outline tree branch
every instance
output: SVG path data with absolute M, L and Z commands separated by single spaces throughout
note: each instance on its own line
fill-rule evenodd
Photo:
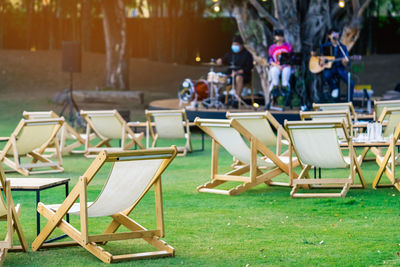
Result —
M 360 3 L 359 0 L 352 0 L 352 4 L 353 12 L 356 13 L 357 13 L 360 7 Z
M 277 0 L 272 1 L 274 2 L 274 10 L 275 18 L 277 18 L 277 21 L 278 19 L 280 25 L 282 24 L 281 17 L 280 19 L 279 5 L 279 1 Z
M 358 17 L 360 17 L 364 14 L 363 13 L 365 10 L 369 5 L 371 1 L 372 0 L 366 0 L 361 6 L 358 11 L 357 14 Z
M 257 0 L 249 0 L 250 4 L 255 8 L 260 15 L 260 17 L 265 18 L 269 23 L 273 25 L 274 28 L 279 28 L 280 26 L 280 24 L 278 20 L 274 17 L 266 10 L 261 6 Z

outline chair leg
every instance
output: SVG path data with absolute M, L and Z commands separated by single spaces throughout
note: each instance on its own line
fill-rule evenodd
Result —
M 298 186 L 297 184 L 293 186 L 291 191 L 290 194 L 291 198 L 294 198 L 296 193 L 297 193 L 297 192 L 299 188 L 299 184 Z
M 22 168 L 17 164 L 13 161 L 6 157 L 3 159 L 3 163 L 12 169 L 13 172 L 18 172 L 23 175 L 26 176 L 30 175 L 29 174 L 29 171 L 24 168 Z M 9 170 L 4 171 L 7 172 L 9 172 Z
M 8 249 L 4 248 L 0 249 L 0 266 L 2 266 L 6 256 L 7 252 Z
M 347 183 L 347 185 L 346 183 L 342 190 L 340 194 L 341 194 L 342 197 L 345 197 L 350 188 L 350 184 Z

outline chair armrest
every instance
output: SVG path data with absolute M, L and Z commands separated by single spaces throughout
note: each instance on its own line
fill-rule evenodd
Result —
M 146 127 L 147 122 L 142 122 L 136 121 L 132 122 L 134 121 L 130 122 L 127 122 L 127 126 L 130 127 Z

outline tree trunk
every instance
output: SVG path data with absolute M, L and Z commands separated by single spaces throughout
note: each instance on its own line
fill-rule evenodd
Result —
M 372 0 L 366 0 L 362 6 L 361 7 L 359 3 L 360 2 L 352 0 L 356 3 L 353 3 L 353 15 L 351 19 L 350 23 L 344 26 L 341 38 L 341 42 L 345 45 L 347 46 L 348 50 L 352 50 L 351 49 L 359 38 L 360 30 L 361 30 L 362 18 L 363 13 L 365 10 L 369 5 L 371 1 Z
M 276 5 L 275 8 L 277 12 L 278 18 L 282 28 L 284 29 L 286 40 L 292 45 L 294 52 L 301 52 L 301 33 L 300 35 L 301 30 L 300 25 L 301 27 L 300 16 L 297 6 L 297 0 L 287 0 L 285 1 L 276 1 Z
M 34 0 L 28 0 L 26 1 L 27 13 L 27 26 L 26 31 L 27 29 L 26 36 L 26 47 L 27 49 L 31 49 L 34 46 L 33 41 L 33 34 L 34 29 L 33 26 L 34 4 Z
M 267 5 L 258 0 L 250 0 L 246 1 L 234 0 L 226 0 L 227 5 L 231 10 L 236 20 L 239 31 L 245 43 L 245 46 L 253 56 L 256 63 L 255 67 L 260 76 L 265 97 L 266 103 L 268 103 L 269 89 L 267 68 L 268 56 L 267 54 L 268 48 L 272 43 L 272 29 L 280 28 L 284 30 L 285 38 L 292 45 L 294 52 L 301 52 L 303 56 L 303 63 L 299 66 L 293 66 L 297 71 L 296 77 L 297 83 L 296 87 L 292 91 L 296 90 L 302 100 L 302 105 L 310 105 L 312 102 L 320 100 L 318 96 L 322 87 L 322 82 L 320 75 L 311 75 L 308 71 L 308 61 L 311 49 L 326 41 L 326 36 L 327 30 L 333 26 L 342 28 L 341 42 L 347 46 L 349 50 L 353 47 L 359 36 L 363 13 L 369 4 L 371 0 L 365 0 L 361 5 L 360 0 L 353 0 L 344 8 L 338 7 L 337 1 L 315 0 L 273 0 L 273 5 L 274 9 L 271 13 L 266 9 Z
M 91 0 L 82 0 L 82 9 L 81 15 L 82 13 L 81 19 L 82 17 L 81 24 L 81 32 L 82 36 L 81 38 L 84 52 L 85 51 L 90 51 L 91 49 Z
M 301 32 L 302 40 L 302 46 L 304 52 L 310 51 L 313 47 L 318 46 L 325 37 L 325 34 L 331 26 L 330 16 L 329 1 L 323 0 L 316 0 L 311 3 L 306 11 L 304 19 L 302 23 L 302 34 Z
M 106 49 L 106 86 L 114 88 L 118 90 L 129 90 L 129 57 L 127 49 L 127 37 L 125 11 L 125 5 L 124 0 L 102 0 L 103 21 Z
M 264 26 L 261 20 L 255 17 L 253 12 L 249 9 L 247 3 L 243 3 L 243 4 L 235 6 L 232 11 L 237 23 L 238 28 L 243 40 L 244 40 L 246 49 L 251 53 L 256 64 L 255 65 L 256 70 L 259 75 L 262 87 L 264 94 L 265 103 L 268 103 L 269 99 L 269 87 L 270 87 L 267 68 L 268 62 L 267 58 L 268 58 L 267 52 L 268 46 L 268 38 L 265 31 Z

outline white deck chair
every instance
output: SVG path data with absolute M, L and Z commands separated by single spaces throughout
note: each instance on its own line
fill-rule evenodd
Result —
M 393 136 L 390 140 L 390 144 L 384 156 L 378 155 L 376 157 L 376 161 L 379 167 L 377 174 L 373 182 L 373 188 L 375 189 L 378 187 L 390 187 L 395 186 L 400 192 L 400 179 L 396 177 L 396 165 L 400 165 L 400 158 L 398 152 L 396 156 L 396 145 L 398 144 L 400 136 L 400 124 L 398 124 L 394 132 Z M 384 172 L 391 183 L 389 184 L 379 184 L 382 176 Z
M 383 127 L 382 135 L 384 138 L 388 138 L 392 136 L 394 134 L 395 130 L 400 123 L 400 107 L 394 108 L 388 108 L 384 107 L 382 111 L 380 116 L 378 119 L 378 121 L 385 125 Z
M 378 119 L 378 122 L 382 123 L 383 128 L 382 135 L 383 139 L 390 140 L 393 135 L 397 127 L 400 123 L 400 107 L 396 107 L 390 108 L 384 107 Z M 375 154 L 376 158 L 371 160 L 376 160 L 377 164 L 379 165 L 383 164 L 382 161 L 384 157 L 382 153 L 382 149 L 379 147 L 366 147 L 363 149 L 362 156 L 363 161 L 368 151 L 370 150 Z
M 204 192 L 228 195 L 236 195 L 262 183 L 270 183 L 272 179 L 280 174 L 285 173 L 289 176 L 289 162 L 293 160 L 294 164 L 298 161 L 290 156 L 277 156 L 268 148 L 235 120 L 221 120 L 205 119 L 195 118 L 195 124 L 212 138 L 211 173 L 211 181 L 196 188 L 200 192 Z M 223 174 L 218 174 L 219 147 L 222 146 L 232 156 L 244 163 L 233 170 Z M 244 182 L 237 187 L 227 190 L 216 189 L 214 188 L 228 181 Z M 250 142 L 250 148 L 248 145 L 243 138 Z M 242 176 L 248 172 L 250 176 Z M 288 183 L 280 185 L 289 185 L 290 181 Z M 236 128 L 242 132 L 240 134 Z M 261 170 L 267 170 L 265 173 Z M 259 152 L 262 156 L 258 156 Z
M 128 150 L 136 144 L 142 149 L 145 147 L 141 144 L 141 140 L 145 137 L 143 133 L 137 134 L 132 131 L 127 125 L 126 121 L 120 115 L 117 110 L 89 111 L 81 110 L 81 114 L 87 123 L 86 136 L 90 136 L 92 131 L 101 141 L 93 147 L 88 139 L 85 140 L 85 156 L 89 157 L 95 155 L 105 149 L 109 151 L 121 151 Z M 120 147 L 112 147 L 109 142 L 114 139 L 120 140 Z M 106 145 L 106 148 L 102 147 Z
M 59 151 L 57 135 L 64 122 L 64 118 L 52 118 L 54 119 L 28 120 L 22 119 L 14 131 L 8 139 L 6 144 L 0 154 L 0 162 L 2 162 L 13 170 L 18 172 L 26 176 L 37 173 L 63 172 L 61 154 Z M 50 143 L 54 143 L 57 157 L 57 161 L 54 162 L 42 155 Z M 27 164 L 19 162 L 21 157 L 30 157 L 32 162 Z M 51 170 L 44 170 L 32 171 L 33 168 L 45 168 L 50 166 Z
M 192 152 L 192 148 L 190 131 L 189 122 L 187 118 L 186 113 L 184 109 L 180 110 L 164 110 L 160 111 L 152 110 L 147 110 L 145 111 L 147 123 L 147 128 L 151 134 L 146 136 L 146 144 L 150 143 L 149 142 L 150 135 L 153 141 L 151 147 L 156 147 L 159 138 L 164 139 L 186 139 L 186 144 L 182 147 L 177 147 L 179 152 L 178 156 L 185 156 L 188 152 Z M 152 126 L 152 122 L 154 121 L 155 131 Z
M 19 203 L 15 206 L 12 198 L 10 185 L 10 181 L 6 179 L 4 172 L 0 165 L 0 179 L 1 185 L 3 189 L 5 198 L 0 193 L 0 221 L 7 221 L 7 226 L 6 235 L 4 240 L 0 241 L 0 266 L 2 266 L 4 260 L 8 250 L 17 251 L 21 251 L 26 252 L 28 249 L 27 243 L 19 220 L 20 214 L 21 212 Z M 20 245 L 16 246 L 13 240 L 14 232 L 17 233 Z
M 273 116 L 270 112 L 266 111 L 264 112 L 255 112 L 237 113 L 233 113 L 227 112 L 226 117 L 229 119 L 234 119 L 238 122 L 260 141 L 266 146 L 275 146 L 277 155 L 282 155 L 282 144 L 288 145 L 289 138 L 285 130 Z
M 346 102 L 344 103 L 313 103 L 313 109 L 316 111 L 320 110 L 321 111 L 325 111 L 344 110 L 348 110 L 351 117 L 354 122 L 358 122 L 358 118 L 357 113 L 356 113 L 352 102 Z
M 300 111 L 300 116 L 301 120 L 309 120 L 323 122 L 340 122 L 344 121 L 345 123 L 345 128 L 350 136 L 351 138 L 353 135 L 353 126 L 349 111 L 347 110 L 329 110 L 325 111 L 310 111 L 306 112 Z M 338 136 L 340 140 L 344 140 L 347 138 L 346 137 L 345 133 L 340 130 L 342 129 L 338 129 Z
M 400 100 L 381 101 L 376 101 L 375 99 L 374 104 L 374 112 L 375 110 L 374 117 L 374 118 L 377 122 L 381 116 L 384 109 L 385 108 L 389 109 L 390 108 L 395 108 L 399 109 L 400 107 Z
M 354 183 L 355 173 L 358 173 L 361 183 L 361 187 L 365 188 L 365 182 L 360 168 L 361 156 L 357 158 L 355 150 L 352 145 L 352 141 L 345 128 L 344 123 L 332 122 L 298 121 L 294 122 L 285 121 L 285 126 L 289 134 L 294 151 L 299 159 L 302 170 L 298 178 L 292 180 L 293 186 L 291 193 L 291 197 L 295 198 L 326 197 L 345 197 L 345 196 Z M 331 178 L 309 179 L 308 172 L 312 166 L 319 168 L 328 168 L 332 169 L 341 168 L 349 168 L 350 175 L 346 178 Z M 301 186 L 312 187 L 317 187 L 318 184 L 322 188 L 333 188 L 331 185 L 338 186 L 342 189 L 340 193 L 299 193 L 297 192 Z M 343 155 L 339 144 L 338 133 L 339 128 L 345 133 L 349 149 L 349 157 Z
M 59 205 L 46 205 L 40 202 L 37 211 L 49 221 L 33 242 L 32 247 L 34 252 L 43 247 L 62 246 L 69 243 L 64 242 L 44 244 L 45 241 L 57 227 L 74 240 L 73 244 L 80 245 L 102 261 L 108 263 L 131 259 L 140 259 L 154 257 L 174 256 L 174 249 L 161 240 L 164 235 L 164 228 L 161 181 L 161 175 L 177 154 L 176 146 L 169 148 L 108 153 L 104 150 L 100 152 L 63 203 Z M 129 217 L 130 214 L 154 184 L 157 225 L 157 230 L 148 230 Z M 120 255 L 113 255 L 99 246 L 109 241 L 128 240 L 131 239 L 143 239 L 159 251 Z M 99 196 L 92 202 L 87 202 L 87 187 L 95 177 L 96 173 L 101 169 L 106 162 L 112 163 L 112 170 Z M 88 218 L 95 217 L 107 217 L 111 216 L 113 220 L 102 234 L 89 234 Z M 67 213 L 80 216 L 80 231 L 69 223 L 62 219 Z M 128 228 L 129 232 L 116 232 L 120 226 Z M 75 203 L 79 197 L 81 203 Z
M 63 155 L 70 153 L 70 154 L 79 153 L 84 153 L 84 150 L 74 150 L 77 148 L 85 144 L 86 135 L 78 133 L 77 131 L 66 122 L 65 121 L 58 135 L 60 152 Z M 29 119 L 39 119 L 60 118 L 55 112 L 51 111 L 46 111 L 32 112 L 24 111 L 23 114 L 24 118 Z M 46 148 L 46 152 L 55 153 L 54 144 L 49 144 L 52 147 Z M 90 140 L 95 139 L 95 134 L 90 135 Z M 67 141 L 72 141 L 72 144 L 67 144 Z

